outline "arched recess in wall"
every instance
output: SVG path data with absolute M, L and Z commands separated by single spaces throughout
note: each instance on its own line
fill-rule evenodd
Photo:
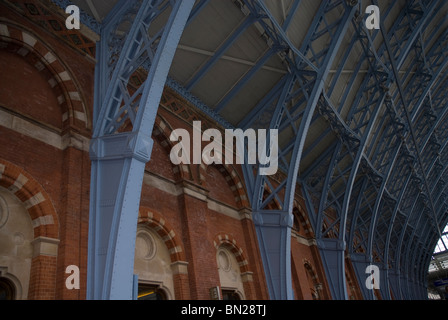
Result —
M 220 281 L 221 283 L 221 290 L 224 296 L 228 299 L 243 299 L 250 298 L 249 296 L 252 290 L 252 281 L 253 283 L 252 273 L 249 269 L 249 264 L 244 252 L 233 237 L 224 233 L 219 233 L 214 239 L 214 244 L 216 251 L 216 256 Z
M 31 261 L 33 252 L 32 243 L 34 235 L 31 219 L 27 211 L 21 202 L 10 190 L 0 187 L 0 300 L 22 300 L 27 298 L 30 280 Z
M 0 300 L 18 300 L 22 299 L 23 293 L 21 282 L 18 278 L 13 275 L 9 273 L 6 267 L 0 267 Z
M 149 208 L 141 207 L 139 211 L 138 225 L 136 241 L 134 272 L 139 275 L 139 295 L 140 299 L 151 298 L 156 298 L 171 299 L 178 299 L 182 297 L 180 290 L 182 280 L 179 275 L 187 275 L 187 264 L 185 260 L 185 255 L 182 243 L 169 223 L 165 220 L 161 214 Z
M 24 59 L 40 73 L 42 77 L 46 79 L 54 94 L 61 109 L 62 117 L 62 129 L 67 129 L 74 126 L 82 132 L 90 132 L 92 127 L 90 115 L 86 107 L 85 100 L 77 82 L 71 71 L 62 61 L 55 52 L 44 43 L 36 34 L 22 26 L 19 26 L 10 21 L 0 20 L 0 48 L 9 52 L 17 54 Z
M 9 256 L 2 259 L 5 265 L 0 265 L 2 277 L 7 278 L 13 283 L 17 291 L 16 298 L 21 299 L 54 299 L 54 294 L 49 293 L 48 289 L 55 285 L 56 277 L 56 263 L 59 239 L 59 224 L 58 217 L 50 198 L 41 185 L 29 174 L 22 169 L 0 158 L 0 187 L 4 196 L 12 196 L 18 204 L 14 210 L 23 210 L 29 217 L 28 221 L 16 222 L 16 226 L 21 225 L 22 229 L 18 230 L 11 236 L 6 229 L 0 231 L 7 238 L 2 242 L 4 246 L 6 242 L 29 249 L 29 257 L 22 256 L 24 260 L 31 259 L 28 278 L 22 269 L 19 275 L 14 273 L 18 270 L 9 263 L 18 263 L 17 257 L 12 257 L 3 247 L 2 252 Z M 7 209 L 2 208 L 1 220 L 8 220 Z M 29 225 L 29 236 L 24 228 L 25 224 Z M 27 242 L 32 245 L 26 247 Z

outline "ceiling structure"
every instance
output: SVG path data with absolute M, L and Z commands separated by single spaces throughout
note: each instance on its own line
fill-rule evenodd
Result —
M 334 239 L 337 247 L 348 252 L 359 275 L 364 274 L 366 260 L 388 270 L 389 290 L 382 291 L 385 297 L 406 297 L 412 284 L 425 282 L 433 250 L 448 219 L 448 1 L 397 1 L 225 0 L 197 0 L 184 30 L 172 63 L 167 84 L 224 128 L 279 129 L 279 165 L 282 172 L 275 176 L 276 183 L 259 178 L 254 167 L 244 167 L 246 183 L 254 212 L 267 212 L 274 201 L 283 213 L 291 209 L 291 195 L 298 191 L 306 200 L 311 222 L 330 277 L 343 277 L 339 271 L 333 274 L 329 239 Z M 84 12 L 82 22 L 93 29 L 103 23 L 118 1 L 94 0 L 53 1 L 63 7 L 69 3 L 77 4 Z M 373 4 L 380 8 L 380 29 L 366 29 L 366 7 Z M 153 35 L 168 17 L 162 14 L 148 34 Z M 401 281 L 402 288 L 392 285 Z

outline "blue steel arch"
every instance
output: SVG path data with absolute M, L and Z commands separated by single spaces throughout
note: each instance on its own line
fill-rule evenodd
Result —
M 87 295 L 88 299 L 132 299 L 135 295 L 136 286 L 133 274 L 133 257 L 139 205 L 144 168 L 151 156 L 152 144 L 151 136 L 156 114 L 171 63 L 183 30 L 194 4 L 193 0 L 179 1 L 119 1 L 103 22 L 101 29 L 101 39 L 97 46 L 98 63 L 96 68 L 95 83 L 94 131 L 90 149 L 90 154 L 92 161 L 88 264 Z M 129 88 L 128 83 L 131 76 L 137 69 L 150 64 L 148 76 L 143 85 L 134 92 Z M 149 31 L 155 18 L 168 11 L 169 17 L 165 24 L 150 37 Z M 121 132 L 120 129 L 127 120 L 132 123 L 132 132 Z
M 323 1 L 316 15 L 303 44 L 299 51 L 292 47 L 283 32 L 283 28 L 277 24 L 262 1 L 246 1 L 252 13 L 268 18 L 270 26 L 265 26 L 266 30 L 278 30 L 280 37 L 296 55 L 291 63 L 291 73 L 286 77 L 284 86 L 277 91 L 277 99 L 270 98 L 267 102 L 275 101 L 269 128 L 280 130 L 280 135 L 283 130 L 294 130 L 296 138 L 284 146 L 279 147 L 279 163 L 286 173 L 286 178 L 281 181 L 278 186 L 273 187 L 267 178 L 258 174 L 254 176 L 252 172 L 260 170 L 246 165 L 244 169 L 246 182 L 250 191 L 253 196 L 251 200 L 254 220 L 260 245 L 269 291 L 272 299 L 292 299 L 291 273 L 290 266 L 290 244 L 292 221 L 292 210 L 293 196 L 295 191 L 299 164 L 302 156 L 303 148 L 311 120 L 319 98 L 323 91 L 324 81 L 339 49 L 341 42 L 356 11 L 356 6 L 349 5 L 343 1 Z M 312 52 L 312 43 L 325 34 L 331 34 L 332 38 L 328 47 L 322 47 L 320 52 Z M 266 205 L 275 198 L 281 205 L 280 210 L 269 210 Z M 332 17 L 330 12 L 338 10 L 344 12 L 333 21 L 326 21 Z M 262 198 L 266 187 L 272 189 L 271 196 L 267 199 Z M 269 105 L 260 107 L 259 114 L 268 109 Z M 251 126 L 258 126 L 253 121 Z M 285 159 L 290 154 L 290 160 Z M 293 104 L 292 108 L 287 106 Z M 299 125 L 295 124 L 300 120 Z M 305 58 L 310 55 L 310 59 Z

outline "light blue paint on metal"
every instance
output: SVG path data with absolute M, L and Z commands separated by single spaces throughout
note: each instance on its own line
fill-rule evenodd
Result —
M 88 278 L 88 299 L 102 300 L 115 299 L 132 299 L 133 285 L 133 257 L 137 220 L 140 198 L 141 186 L 145 164 L 150 158 L 149 151 L 145 156 L 141 154 L 135 155 L 131 145 L 136 136 L 132 134 L 120 134 L 97 139 L 92 142 L 90 155 L 92 163 L 91 202 L 90 208 L 89 233 Z
M 402 289 L 407 283 L 405 279 L 408 279 L 408 274 L 404 271 L 405 265 L 401 261 L 401 252 L 405 237 L 408 228 L 408 224 L 413 214 L 414 210 L 418 208 L 419 198 L 418 194 L 414 199 L 413 203 L 405 222 L 402 226 L 400 237 L 398 243 L 395 245 L 397 249 L 395 253 L 396 268 L 396 272 L 399 276 L 399 286 L 400 290 L 399 293 L 402 299 L 407 299 L 407 294 Z M 420 210 L 415 210 L 418 211 Z
M 392 154 L 392 159 L 388 165 L 389 167 L 378 192 L 378 195 L 376 199 L 374 207 L 372 216 L 372 220 L 370 224 L 368 237 L 367 254 L 368 256 L 372 256 L 373 252 L 374 233 L 376 229 L 378 220 L 380 213 L 380 207 L 387 183 L 388 182 L 394 168 L 395 163 L 403 143 L 398 143 L 397 147 L 396 147 L 393 156 Z
M 167 79 L 166 85 L 177 93 L 182 97 L 188 102 L 195 106 L 195 107 L 215 121 L 225 129 L 235 129 L 235 126 L 234 126 L 226 120 L 219 114 L 213 110 L 200 99 L 192 94 L 192 93 L 188 91 L 179 83 L 169 76 Z
M 392 55 L 389 40 L 383 33 L 384 42 L 386 46 L 387 51 L 389 55 L 390 61 L 398 89 L 399 95 L 403 105 L 405 112 L 406 119 L 410 126 L 410 131 L 413 145 L 415 146 L 418 162 L 418 166 L 421 170 L 423 175 L 424 187 L 426 190 L 428 199 L 430 206 L 431 215 L 434 220 L 435 227 L 440 235 L 440 228 L 433 199 L 430 190 L 426 175 L 424 171 L 424 168 L 420 151 L 419 152 L 414 129 L 412 126 L 411 118 L 408 110 L 408 106 L 405 100 L 404 92 L 402 86 L 401 80 L 398 75 L 397 65 L 393 56 Z M 406 254 L 408 264 L 410 263 L 409 258 L 409 248 Z M 415 225 L 414 233 L 418 229 Z M 409 240 L 407 248 L 409 247 Z
M 392 219 L 387 231 L 386 242 L 384 252 L 384 265 L 388 266 L 389 262 L 389 254 L 390 246 L 396 244 L 391 243 L 391 239 L 394 226 L 395 219 L 399 211 L 399 205 L 404 195 L 408 185 L 411 180 L 412 175 L 409 173 L 398 198 L 395 205 L 392 215 Z M 391 271 L 386 274 L 386 281 L 391 274 L 392 274 L 394 278 L 385 282 L 391 286 L 397 283 L 392 281 L 398 281 L 396 275 L 399 274 L 399 269 L 396 265 L 396 268 L 391 268 Z M 391 299 L 390 292 L 386 289 L 386 295 L 382 295 L 387 299 Z M 392 288 L 395 295 L 399 293 L 396 289 L 397 288 Z
M 292 299 L 290 255 L 290 230 L 292 222 L 291 216 L 293 195 L 297 178 L 297 174 L 304 143 L 317 102 L 322 91 L 325 80 L 329 72 L 329 68 L 341 44 L 342 39 L 355 12 L 356 8 L 347 6 L 343 3 L 339 3 L 344 11 L 344 15 L 339 20 L 334 31 L 337 36 L 333 38 L 323 59 L 320 63 L 318 68 L 307 59 L 302 52 L 307 51 L 315 37 L 308 37 L 308 42 L 304 42 L 300 51 L 293 47 L 291 42 L 262 1 L 245 1 L 253 14 L 267 17 L 273 28 L 265 30 L 275 31 L 271 38 L 278 40 L 295 54 L 295 61 L 292 61 L 292 66 L 297 66 L 301 64 L 312 70 L 311 75 L 316 71 L 314 84 L 303 102 L 305 107 L 299 128 L 294 129 L 297 137 L 294 142 L 287 145 L 292 152 L 291 163 L 286 163 L 287 180 L 281 183 L 282 188 L 274 188 L 275 195 L 271 195 L 270 199 L 277 199 L 283 205 L 280 210 L 275 211 L 264 208 L 267 202 L 263 197 L 265 185 L 267 180 L 259 175 L 253 175 L 253 168 L 245 166 L 243 170 L 245 174 L 246 185 L 253 186 L 251 202 L 255 218 L 254 221 L 260 244 L 261 253 L 271 299 Z M 296 127 L 288 116 L 287 102 L 291 97 L 291 90 L 295 83 L 300 84 L 302 75 L 299 67 L 291 67 L 291 76 L 285 79 L 285 87 L 278 91 L 278 96 L 271 123 L 269 127 L 274 129 L 284 127 L 285 121 L 289 121 L 292 128 Z M 321 18 L 332 6 L 325 0 L 322 4 L 321 16 L 316 16 L 314 27 L 310 29 L 309 33 L 319 32 L 318 25 L 327 23 Z M 283 190 L 285 194 L 281 200 L 278 193 Z M 284 150 L 280 150 L 280 154 L 284 154 Z M 274 241 L 275 245 L 271 245 L 270 241 Z M 282 261 L 277 260 L 281 257 Z
M 171 63 L 180 38 L 194 3 L 193 0 L 179 0 L 163 4 L 163 1 L 139 2 L 120 1 L 104 21 L 101 42 L 98 46 L 98 64 L 96 70 L 94 133 L 90 149 L 90 156 L 92 161 L 91 198 L 90 205 L 87 295 L 88 299 L 102 300 L 129 299 L 135 298 L 135 281 L 133 270 L 136 230 L 142 182 L 145 165 L 150 159 L 152 147 L 151 135 L 159 103 Z M 151 59 L 151 66 L 148 77 L 136 94 L 130 94 L 126 88 L 129 78 L 136 69 L 141 66 L 145 59 Z M 166 23 L 155 38 L 150 38 L 147 31 L 153 19 L 167 9 L 172 3 L 172 11 Z M 117 35 L 115 29 L 125 19 L 129 19 L 130 14 L 132 26 L 123 40 L 109 38 Z M 126 119 L 130 120 L 133 128 L 131 132 L 118 133 L 118 129 Z M 108 47 L 108 41 L 114 41 L 119 50 L 119 56 L 115 62 L 111 60 L 117 52 L 117 47 Z M 159 42 L 153 53 L 151 46 L 155 40 Z
M 286 81 L 290 75 L 286 75 L 272 88 L 254 108 L 252 108 L 250 112 L 238 123 L 238 127 L 242 128 L 244 130 L 249 129 L 252 123 L 256 121 L 259 115 L 268 107 L 273 103 L 277 97 L 278 93 L 285 85 Z
M 212 0 L 201 0 L 192 10 L 187 22 L 186 27 L 188 27 L 190 23 L 194 21 L 195 19 L 210 2 Z
M 413 236 L 415 240 L 412 245 L 408 244 L 407 248 L 406 261 L 412 261 L 412 263 L 408 263 L 407 267 L 409 276 L 413 279 L 413 283 L 410 284 L 413 299 L 423 299 L 420 295 L 420 288 L 423 282 L 425 271 L 427 272 L 427 268 L 423 269 L 426 264 L 424 262 L 425 256 L 424 252 L 427 252 L 428 248 L 426 246 L 427 241 L 434 233 L 430 231 L 434 228 L 430 219 L 425 219 L 425 213 L 421 213 L 419 217 L 418 228 L 415 228 L 413 232 Z M 414 243 L 417 242 L 417 245 Z
M 346 288 L 346 280 L 344 268 L 345 262 L 345 256 L 344 252 L 346 248 L 346 242 L 336 239 L 322 238 L 317 240 L 317 245 L 319 249 L 320 253 L 329 285 L 332 298 L 335 300 L 347 300 L 348 296 Z
M 138 298 L 138 279 L 139 279 L 138 275 L 134 274 L 133 281 L 133 295 L 132 300 L 137 300 Z
M 391 174 L 391 170 L 394 168 L 394 164 L 398 155 L 399 150 L 401 147 L 401 143 L 396 150 L 395 155 L 390 162 L 388 172 L 381 186 L 374 209 L 372 218 L 373 222 L 370 227 L 369 234 L 368 255 L 372 255 L 374 232 L 379 213 L 379 205 L 388 181 Z M 399 69 L 404 62 L 405 58 L 416 39 L 420 31 L 433 14 L 433 12 L 436 6 L 436 2 L 433 2 L 430 7 L 426 10 L 423 18 L 419 22 L 416 28 L 414 29 L 410 38 L 407 42 L 407 44 L 403 50 L 400 50 L 400 55 L 397 61 L 397 66 Z
M 253 220 L 255 226 L 261 254 L 269 292 L 271 299 L 276 300 L 292 300 L 294 297 L 291 284 L 292 279 L 291 274 L 290 245 L 291 231 L 293 220 L 292 214 L 282 211 L 276 212 L 273 211 L 260 213 L 258 212 L 253 212 Z
M 321 198 L 321 202 L 319 211 L 318 216 L 316 230 L 317 235 L 320 234 L 323 218 L 322 213 L 323 215 L 323 205 L 326 201 Z M 322 197 L 326 198 L 328 190 L 326 191 L 330 184 L 330 179 L 332 170 L 328 170 L 327 173 L 324 184 L 324 190 L 322 193 Z M 337 271 L 333 271 L 333 275 L 343 278 L 345 276 L 343 270 L 344 266 L 343 263 L 339 263 L 341 270 Z M 333 153 L 333 158 L 330 162 L 330 167 L 332 167 L 332 164 L 336 164 L 336 156 L 340 151 L 342 146 L 339 142 L 339 148 L 335 150 L 334 155 Z M 352 131 L 345 126 L 345 122 L 340 119 L 334 124 L 338 125 L 340 124 L 342 131 L 349 132 Z M 357 164 L 360 160 L 363 155 L 363 152 L 358 152 L 358 159 Z M 340 297 L 346 298 L 346 293 L 339 293 Z M 339 279 L 335 282 L 340 283 L 345 283 Z M 338 113 L 336 112 L 331 113 L 337 117 Z M 344 233 L 340 233 L 340 237 L 344 237 Z M 353 185 L 354 181 L 354 175 L 351 180 Z M 349 56 L 346 54 L 345 59 Z M 352 45 L 354 45 L 354 41 L 352 41 Z M 342 66 L 340 66 L 340 70 L 342 70 Z M 326 98 L 327 102 L 330 101 Z M 337 74 L 340 75 L 340 71 Z M 351 135 L 356 135 L 352 133 Z
M 318 68 L 302 53 L 302 50 L 297 49 L 291 41 L 283 29 L 279 24 L 276 19 L 272 14 L 265 4 L 263 0 L 256 0 L 248 1 L 250 0 L 245 0 L 246 6 L 247 4 L 252 13 L 259 17 L 266 17 L 269 21 L 272 26 L 272 31 L 276 35 L 272 39 L 276 39 L 282 43 L 281 47 L 286 47 L 290 49 L 296 56 L 297 61 L 300 61 L 304 63 L 315 72 L 318 72 Z M 259 19 L 259 23 L 263 25 L 266 23 L 262 19 Z M 271 28 L 264 27 L 267 33 Z M 324 1 L 322 6 L 326 6 L 328 2 Z M 315 28 L 311 26 L 310 30 L 315 30 Z M 303 43 L 310 43 L 310 41 L 306 41 Z M 319 15 L 320 17 L 323 15 Z
M 287 31 L 296 13 L 301 2 L 301 0 L 295 0 L 293 4 L 292 4 L 288 14 L 282 26 L 283 31 Z
M 387 265 L 383 264 L 379 266 L 380 270 L 380 288 L 379 288 L 381 296 L 383 300 L 391 300 L 390 291 L 389 280 L 388 272 L 389 274 L 389 269 Z
M 405 60 L 404 59 L 404 55 L 409 51 L 410 45 L 408 45 L 413 43 L 411 40 L 417 38 L 416 37 L 416 32 L 414 32 L 412 37 L 410 37 L 411 41 L 409 41 L 407 46 L 408 49 L 400 51 L 400 53 L 402 53 L 400 60 L 401 61 Z M 427 10 L 427 14 L 425 17 L 420 23 L 419 28 L 425 23 L 424 19 L 429 20 L 428 19 L 429 15 L 429 12 L 434 9 L 435 6 L 433 2 L 431 5 L 431 8 Z M 373 211 L 376 211 L 378 213 L 380 207 L 379 206 L 380 200 L 379 198 L 377 202 L 378 204 L 375 210 Z M 372 237 L 374 229 L 372 227 L 370 233 Z M 382 194 L 386 190 L 384 185 L 384 190 L 381 191 Z M 352 182 L 353 184 L 355 180 L 353 178 Z M 317 227 L 319 231 L 319 223 Z M 345 99 L 344 97 L 343 101 Z
M 400 289 L 400 279 L 401 277 L 399 272 L 398 272 L 394 269 L 390 269 L 388 273 L 389 283 L 390 287 L 392 291 L 393 296 L 395 300 L 402 300 L 402 297 Z
M 374 290 L 367 288 L 366 284 L 366 280 L 367 280 L 369 276 L 366 272 L 368 266 L 372 265 L 372 260 L 370 256 L 364 254 L 360 254 L 352 253 L 350 256 L 353 268 L 357 277 L 359 286 L 363 296 L 364 300 L 375 300 Z M 380 275 L 380 281 L 381 279 L 381 273 Z

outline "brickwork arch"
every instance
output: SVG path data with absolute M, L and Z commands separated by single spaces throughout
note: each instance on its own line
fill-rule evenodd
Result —
M 182 243 L 178 236 L 170 225 L 163 217 L 161 214 L 149 208 L 144 207 L 140 207 L 139 211 L 138 224 L 147 226 L 157 233 L 163 240 L 170 253 L 171 263 L 182 261 L 186 261 L 185 257 L 185 253 L 183 248 Z
M 173 130 L 171 126 L 168 121 L 158 114 L 157 114 L 154 125 L 153 131 L 153 135 L 159 142 L 166 152 L 169 154 L 174 146 L 173 142 L 169 138 Z M 176 165 L 172 164 L 174 173 L 176 177 L 182 180 L 192 180 L 192 175 L 191 168 L 189 164 L 182 164 Z
M 311 263 L 308 259 L 303 259 L 303 263 L 306 270 L 310 273 L 312 280 L 316 282 L 317 283 L 319 283 L 319 281 L 316 270 L 315 269 Z
M 34 238 L 43 237 L 57 239 L 59 238 L 59 223 L 57 214 L 48 194 L 45 191 L 41 185 L 29 174 L 17 166 L 4 160 L 0 159 L 0 186 L 5 188 L 12 192 L 23 204 L 30 216 L 34 230 Z
M 303 259 L 304 269 L 305 267 L 306 272 L 310 279 L 312 283 L 313 287 L 311 287 L 311 282 L 310 285 L 310 290 L 312 290 L 313 299 L 321 299 L 322 292 L 318 292 L 323 290 L 322 289 L 321 287 L 319 291 L 317 288 L 318 286 L 322 286 L 322 284 L 315 269 L 309 260 L 305 259 Z
M 0 47 L 10 52 L 18 54 L 35 67 L 38 72 L 46 79 L 53 91 L 61 108 L 63 128 L 74 126 L 81 129 L 90 131 L 92 126 L 90 117 L 83 99 L 82 91 L 79 88 L 72 73 L 52 49 L 49 48 L 37 35 L 21 26 L 18 26 L 8 21 L 0 20 Z
M 236 170 L 232 165 L 226 164 L 211 164 L 214 166 L 220 171 L 226 180 L 235 197 L 235 201 L 239 208 L 246 207 L 250 207 L 250 206 L 243 181 Z M 201 185 L 205 185 L 206 175 L 207 170 L 208 166 L 202 163 L 199 167 L 199 180 Z
M 217 251 L 221 246 L 223 246 L 230 250 L 235 257 L 239 265 L 241 274 L 243 274 L 249 271 L 248 265 L 248 261 L 242 248 L 238 245 L 236 240 L 232 237 L 224 233 L 220 233 L 215 237 L 214 241 L 214 245 Z
M 299 221 L 301 225 L 304 229 L 306 235 L 312 238 L 314 238 L 314 232 L 310 221 L 306 212 L 305 208 L 302 207 L 297 200 L 294 200 L 293 205 L 293 213 L 297 214 Z

